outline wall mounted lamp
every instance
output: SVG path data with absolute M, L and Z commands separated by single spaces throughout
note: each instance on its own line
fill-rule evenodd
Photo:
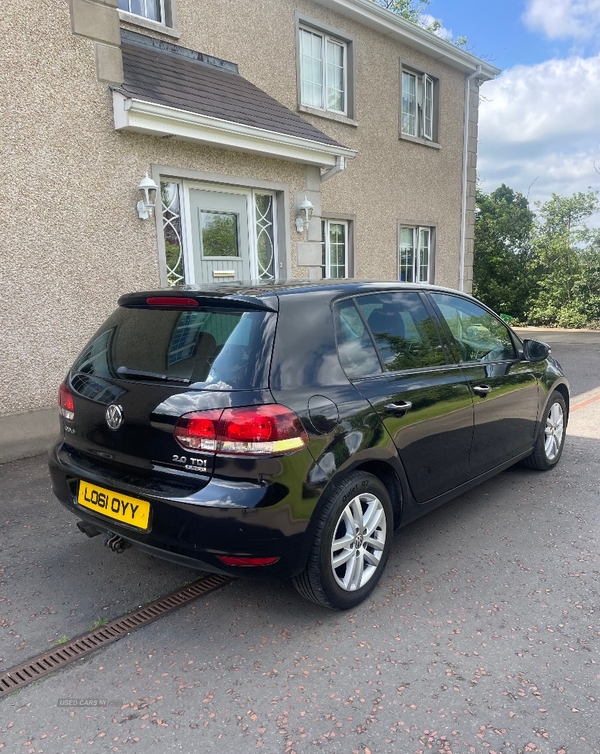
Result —
M 314 208 L 314 206 L 306 196 L 305 196 L 304 200 L 298 207 L 295 223 L 297 232 L 302 233 L 308 226 L 310 222 Z
M 140 219 L 145 220 L 152 216 L 156 201 L 158 186 L 152 178 L 151 179 L 147 172 L 145 178 L 143 178 L 138 187 L 139 190 L 142 194 L 143 198 L 138 201 L 137 206 L 137 211 Z

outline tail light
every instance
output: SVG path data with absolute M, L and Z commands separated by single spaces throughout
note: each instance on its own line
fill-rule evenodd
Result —
M 70 421 L 74 420 L 74 404 L 72 395 L 64 382 L 60 386 L 59 390 L 58 401 L 60 413 L 64 418 Z
M 185 414 L 177 421 L 174 432 L 175 439 L 182 447 L 192 450 L 244 455 L 285 454 L 297 451 L 308 445 L 308 437 L 298 416 L 288 408 L 277 404 L 271 404 L 252 407 L 210 410 Z
M 220 561 L 229 566 L 250 567 L 271 565 L 280 560 L 279 556 L 261 557 L 233 556 L 217 556 Z

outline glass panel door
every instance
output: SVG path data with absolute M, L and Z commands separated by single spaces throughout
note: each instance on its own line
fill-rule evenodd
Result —
M 201 284 L 217 282 L 231 282 L 235 280 L 247 280 L 251 278 L 248 210 L 249 195 L 241 193 L 232 193 L 194 189 L 190 188 L 189 193 L 192 274 L 190 282 Z

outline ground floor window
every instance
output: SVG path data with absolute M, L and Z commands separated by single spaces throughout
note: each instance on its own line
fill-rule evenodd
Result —
M 276 192 L 223 186 L 207 185 L 189 181 L 161 181 L 161 195 L 166 274 L 167 285 L 196 284 L 237 280 L 275 280 L 277 276 Z
M 407 282 L 432 282 L 433 250 L 432 246 L 434 234 L 434 229 L 430 227 L 408 226 L 401 226 L 399 234 L 399 280 Z
M 322 278 L 345 278 L 350 276 L 349 269 L 349 222 L 342 220 L 324 220 L 322 222 Z

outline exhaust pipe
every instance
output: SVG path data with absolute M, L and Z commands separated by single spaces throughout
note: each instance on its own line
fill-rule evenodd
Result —
M 92 525 L 86 522 L 82 521 L 77 521 L 77 526 L 80 531 L 90 538 L 100 535 L 101 531 L 97 529 Z
M 111 532 L 106 532 L 104 540 L 104 545 L 106 546 L 114 552 L 120 554 L 127 548 L 131 547 L 131 543 L 118 535 L 114 534 Z

